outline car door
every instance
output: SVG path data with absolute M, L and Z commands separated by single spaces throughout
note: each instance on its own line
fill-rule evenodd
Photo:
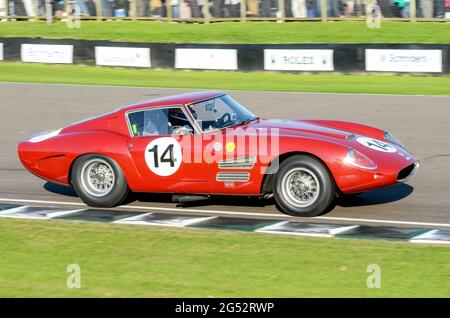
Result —
M 204 149 L 204 159 L 209 167 L 211 186 L 211 193 L 216 194 L 244 194 L 253 195 L 259 193 L 262 176 L 261 170 L 257 159 L 258 155 L 258 137 L 256 131 L 247 133 L 246 125 L 232 125 L 237 121 L 235 110 L 228 102 L 227 97 L 221 96 L 187 105 L 187 109 L 196 121 L 199 127 L 203 131 Z M 230 125 L 226 127 L 228 122 Z
M 261 168 L 257 151 L 258 147 L 255 142 L 259 141 L 252 136 L 242 134 L 241 131 L 234 129 L 225 129 L 215 134 L 215 141 L 213 147 L 214 148 L 215 160 L 210 166 L 211 182 L 211 192 L 214 194 L 229 194 L 252 195 L 260 193 L 260 186 L 262 177 Z
M 197 153 L 202 152 L 203 146 L 201 134 L 196 134 L 193 126 L 187 118 L 185 113 L 181 106 L 166 106 L 164 107 L 156 107 L 128 112 L 126 116 L 132 136 L 129 141 L 130 153 L 142 180 L 140 191 L 155 192 L 200 193 L 210 193 L 209 174 L 209 166 L 200 160 L 195 160 Z M 181 134 L 178 131 L 187 131 L 189 126 L 193 133 Z M 184 130 L 180 128 L 185 126 Z

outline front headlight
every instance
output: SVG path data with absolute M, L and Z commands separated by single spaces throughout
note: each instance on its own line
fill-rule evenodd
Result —
M 359 168 L 370 170 L 376 169 L 377 167 L 376 163 L 374 162 L 366 156 L 356 150 L 352 149 L 354 148 L 349 148 L 347 154 L 347 155 L 344 159 L 344 163 L 352 165 Z
M 398 145 L 404 148 L 406 148 L 405 147 L 398 138 L 388 131 L 385 131 L 384 133 L 384 137 L 385 141 L 387 141 Z

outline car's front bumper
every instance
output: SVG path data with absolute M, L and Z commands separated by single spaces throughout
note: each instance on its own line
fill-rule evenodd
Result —
M 420 165 L 419 161 L 414 159 L 409 162 L 405 162 L 403 165 L 390 165 L 387 167 L 382 167 L 372 170 L 365 170 L 356 168 L 350 169 L 344 169 L 339 175 L 335 176 L 335 180 L 338 187 L 342 192 L 347 194 L 363 192 L 392 185 L 400 182 L 404 182 L 412 178 L 416 173 Z

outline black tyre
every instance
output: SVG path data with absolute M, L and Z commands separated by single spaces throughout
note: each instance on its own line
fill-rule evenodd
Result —
M 91 154 L 83 156 L 77 159 L 73 165 L 71 177 L 73 187 L 78 196 L 88 205 L 94 207 L 112 207 L 118 205 L 126 199 L 129 193 L 129 189 L 124 175 L 119 165 L 113 160 L 107 156 Z
M 305 217 L 318 216 L 325 212 L 328 212 L 328 208 L 332 203 L 335 197 L 336 190 L 334 181 L 326 166 L 319 160 L 313 157 L 305 155 L 295 155 L 283 161 L 275 177 L 274 188 L 274 198 L 280 211 L 288 215 Z

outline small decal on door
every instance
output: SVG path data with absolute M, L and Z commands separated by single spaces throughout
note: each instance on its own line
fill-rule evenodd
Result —
M 235 143 L 230 141 L 230 142 L 227 143 L 225 147 L 226 151 L 228 152 L 232 152 L 236 149 L 236 145 Z
M 214 150 L 217 151 L 221 151 L 222 149 L 222 143 L 218 142 L 215 142 L 213 145 Z

